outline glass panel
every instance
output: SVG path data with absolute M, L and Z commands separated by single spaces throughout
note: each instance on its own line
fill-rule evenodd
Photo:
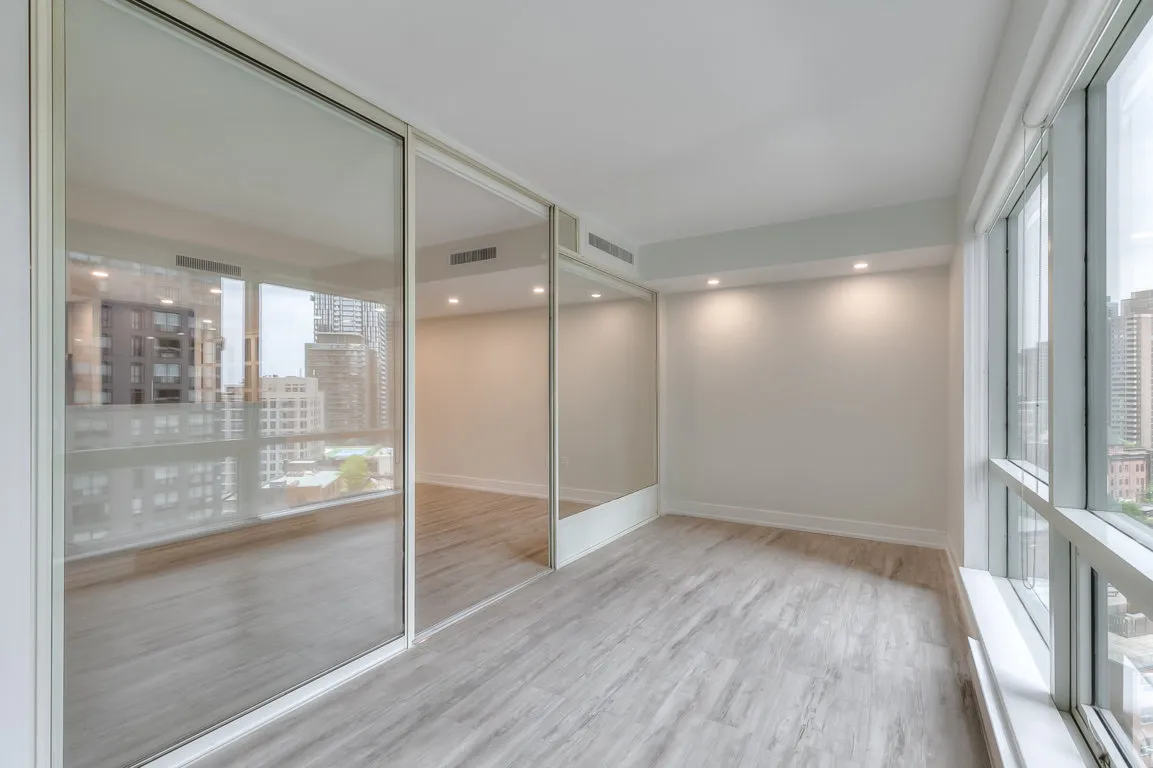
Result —
M 651 293 L 565 258 L 558 263 L 559 303 L 557 340 L 560 460 L 560 515 L 565 517 L 656 484 L 656 302 Z
M 391 342 L 401 337 L 401 141 L 170 27 L 134 6 L 101 0 L 67 0 L 66 304 L 58 310 L 67 330 L 60 359 L 64 372 L 66 452 L 64 458 L 64 761 L 66 768 L 107 768 L 135 764 L 402 634 L 403 544 L 398 446 L 400 428 L 399 351 Z M 355 305 L 372 322 L 340 327 L 340 344 L 327 347 L 330 317 Z
M 1106 586 L 1107 646 L 1107 661 L 1103 695 L 1099 694 L 1098 703 L 1112 714 L 1118 737 L 1133 746 L 1145 765 L 1153 767 L 1153 623 L 1135 606 L 1131 605 L 1123 594 L 1110 584 Z
M 1045 639 L 1049 642 L 1049 522 L 1019 497 L 1010 492 L 1008 505 L 1010 533 L 1009 576 L 1037 628 Z
M 423 630 L 548 570 L 549 408 L 549 225 L 544 210 L 530 210 L 421 156 L 416 163 L 416 468 L 421 481 L 416 490 L 416 629 Z
M 1026 194 L 1021 209 L 1014 217 L 1016 243 L 1015 256 L 1017 292 L 1014 303 L 1016 310 L 1016 339 L 1010 342 L 1015 354 L 1015 369 L 1009 373 L 1017 378 L 1013 388 L 1017 401 L 1010 404 L 1012 422 L 1009 456 L 1044 481 L 1048 481 L 1049 457 L 1048 430 L 1048 364 L 1049 350 L 1048 327 L 1048 264 L 1049 256 L 1047 175 L 1043 173 Z
M 1109 418 L 1107 480 L 1099 485 L 1107 490 L 1107 498 L 1096 498 L 1097 507 L 1107 509 L 1111 520 L 1149 543 L 1153 542 L 1147 529 L 1153 509 L 1153 500 L 1150 496 L 1150 453 L 1153 449 L 1153 92 L 1146 86 L 1153 75 L 1153 27 L 1148 27 L 1139 37 L 1106 85 L 1106 144 L 1105 203 L 1107 316 L 1109 332 Z

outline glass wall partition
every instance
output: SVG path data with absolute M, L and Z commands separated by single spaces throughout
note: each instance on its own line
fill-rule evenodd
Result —
M 64 763 L 69 768 L 109 768 L 137 763 L 403 634 L 401 461 L 402 213 L 402 140 L 130 4 L 101 0 L 66 0 L 66 250 L 63 348 L 57 352 L 64 371 Z
M 422 632 L 549 569 L 549 229 L 548 208 L 443 155 L 419 148 L 415 170 L 416 210 L 415 452 L 418 484 L 415 493 L 416 547 L 416 629 Z
M 655 294 L 574 260 L 558 258 L 557 393 L 559 416 L 560 517 L 564 518 L 653 485 L 657 482 L 657 322 Z

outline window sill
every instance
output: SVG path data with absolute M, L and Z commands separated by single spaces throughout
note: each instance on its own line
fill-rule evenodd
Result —
M 1060 712 L 1051 699 L 1045 675 L 1039 669 L 1029 640 L 1043 644 L 1038 632 L 1036 638 L 1027 638 L 1026 633 L 1037 629 L 1023 626 L 1013 616 L 998 580 L 984 571 L 960 568 L 960 580 L 970 623 L 978 637 L 970 639 L 971 661 L 988 744 L 996 765 L 1012 768 L 1081 768 L 1095 764 L 1071 717 Z

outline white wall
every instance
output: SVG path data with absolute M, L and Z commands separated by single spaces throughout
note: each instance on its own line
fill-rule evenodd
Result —
M 662 394 L 665 430 L 662 436 L 664 510 L 935 545 L 945 542 L 947 335 L 950 281 L 947 267 L 666 296 L 663 335 L 667 389 Z
M 547 494 L 549 462 L 548 347 L 548 316 L 546 308 L 419 320 L 416 326 L 416 464 L 418 479 L 464 485 L 479 485 L 512 493 Z
M 548 495 L 548 330 L 546 309 L 532 309 L 420 320 L 416 328 L 417 473 L 424 480 L 541 496 Z M 562 499 L 594 504 L 605 502 L 656 483 L 655 314 L 653 305 L 636 299 L 564 305 L 560 314 L 558 362 Z
M 561 465 L 560 478 L 562 499 L 599 503 L 654 485 L 657 479 L 656 412 L 656 305 L 636 298 L 605 302 L 591 302 L 561 306 L 558 327 L 558 391 Z
M 30 342 L 30 250 L 28 40 L 28 2 L 0 2 L 0 306 L 5 332 L 0 338 L 0 353 L 5 361 L 6 375 L 0 379 L 0 401 L 6 405 L 0 435 L 0 457 L 12 480 L 5 486 L 5 501 L 0 520 L 0 682 L 0 762 L 7 766 L 33 765 L 35 700 L 33 510 L 31 505 Z
M 964 482 L 963 478 L 965 417 L 963 409 L 964 379 L 964 246 L 958 246 L 954 258 L 949 267 L 948 300 L 947 426 L 946 531 L 949 549 L 958 565 L 964 565 Z

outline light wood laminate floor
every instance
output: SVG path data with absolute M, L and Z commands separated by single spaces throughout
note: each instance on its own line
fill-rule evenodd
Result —
M 961 661 L 962 637 L 945 586 L 945 561 L 939 551 L 678 517 L 664 517 L 431 637 L 428 641 L 357 680 L 209 757 L 197 768 L 281 768 L 387 766 L 675 766 L 719 768 L 726 766 L 842 766 L 982 768 L 988 764 L 969 681 Z
M 65 603 L 65 751 L 67 768 L 118 768 L 138 761 L 403 633 L 400 496 L 374 501 L 370 521 L 311 531 L 209 554 L 143 575 L 67 590 Z M 547 570 L 547 510 L 545 500 L 421 484 L 417 486 L 417 627 L 426 627 Z

